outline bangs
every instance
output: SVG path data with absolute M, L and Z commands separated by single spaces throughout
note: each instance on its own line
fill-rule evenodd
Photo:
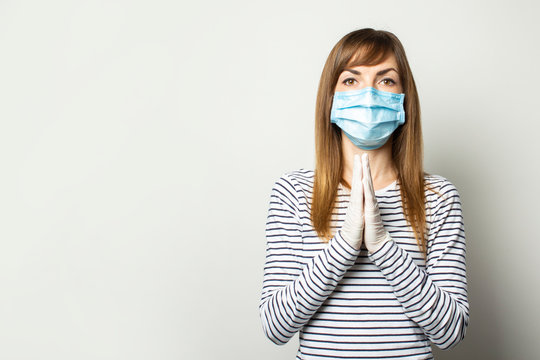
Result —
M 372 66 L 380 63 L 392 54 L 396 55 L 397 46 L 395 40 L 391 34 L 383 31 L 376 31 L 372 29 L 366 29 L 369 31 L 360 31 L 349 34 L 349 36 L 344 37 L 336 58 L 337 71 L 342 71 L 345 67 L 362 66 Z
M 366 42 L 359 47 L 355 47 L 356 51 L 352 52 L 350 58 L 346 62 L 346 67 L 361 66 L 371 66 L 376 65 L 380 63 L 390 55 L 393 54 L 392 44 L 384 39 L 379 39 L 370 42 Z

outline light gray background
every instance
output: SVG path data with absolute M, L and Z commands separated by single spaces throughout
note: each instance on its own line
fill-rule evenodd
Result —
M 538 2 L 529 1 L 272 1 L 200 2 L 156 1 L 0 1 L 0 359 L 294 359 L 298 339 L 280 348 L 263 336 L 258 311 L 265 246 L 264 229 L 271 186 L 284 171 L 314 167 L 314 105 L 320 73 L 330 49 L 345 33 L 363 27 L 391 30 L 403 41 L 415 77 L 422 105 L 426 170 L 446 177 L 456 184 L 462 197 L 466 225 L 471 320 L 466 339 L 454 350 L 437 354 L 438 359 L 538 359 L 540 246 L 537 230 L 539 219 L 539 47 Z

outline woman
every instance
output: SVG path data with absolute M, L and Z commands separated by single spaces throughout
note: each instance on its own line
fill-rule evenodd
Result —
M 284 344 L 299 330 L 300 342 L 296 359 L 433 359 L 430 342 L 445 350 L 463 340 L 469 317 L 465 262 L 465 236 L 459 195 L 455 187 L 444 177 L 424 173 L 422 165 L 422 142 L 419 101 L 413 77 L 402 44 L 391 32 L 362 29 L 347 34 L 333 48 L 324 67 L 319 86 L 316 109 L 316 170 L 302 169 L 285 173 L 277 180 L 272 190 L 266 227 L 267 249 L 260 313 L 265 334 L 275 343 Z

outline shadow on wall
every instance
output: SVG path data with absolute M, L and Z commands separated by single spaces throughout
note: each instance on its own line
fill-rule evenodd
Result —
M 432 344 L 434 355 L 437 360 L 474 359 L 507 360 L 504 348 L 503 328 L 497 315 L 502 311 L 502 304 L 498 303 L 496 291 L 497 285 L 492 267 L 497 266 L 486 253 L 485 248 L 487 241 L 492 235 L 493 219 L 490 227 L 482 210 L 482 204 L 490 204 L 489 195 L 497 192 L 484 182 L 487 169 L 482 169 L 476 161 L 481 154 L 471 157 L 462 152 L 450 151 L 441 151 L 437 159 L 436 164 L 444 164 L 444 168 L 428 169 L 434 173 L 447 177 L 456 185 L 460 194 L 463 208 L 467 245 L 467 272 L 470 313 L 469 326 L 464 340 L 454 348 L 449 350 L 441 350 Z

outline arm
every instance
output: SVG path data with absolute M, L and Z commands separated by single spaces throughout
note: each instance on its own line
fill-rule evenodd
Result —
M 463 339 L 469 319 L 465 258 L 465 238 L 460 199 L 456 189 L 449 181 L 445 181 L 439 190 L 442 197 L 437 199 L 435 204 L 428 236 L 428 246 L 427 263 L 425 271 L 417 266 L 410 255 L 392 240 L 387 242 L 380 248 L 368 256 L 380 269 L 394 289 L 394 293 L 404 309 L 407 316 L 418 324 L 431 341 L 443 350 L 453 347 Z
M 304 265 L 299 259 L 303 252 L 302 226 L 300 220 L 298 194 L 290 178 L 284 175 L 275 184 L 272 190 L 266 226 L 266 235 L 267 243 L 262 294 L 259 310 L 265 335 L 276 344 L 285 344 L 302 326 L 306 324 L 339 283 L 348 269 L 354 264 L 359 252 L 344 239 L 340 229 L 329 242 L 327 247 L 320 251 Z

